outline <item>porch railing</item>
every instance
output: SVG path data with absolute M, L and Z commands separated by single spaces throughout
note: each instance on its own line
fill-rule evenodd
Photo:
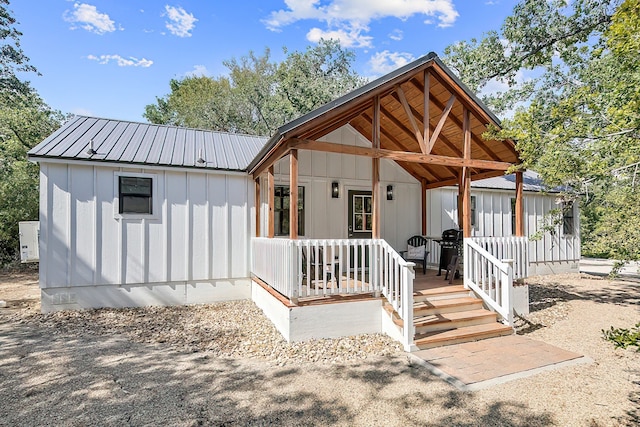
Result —
M 403 344 L 408 350 L 413 344 L 414 331 L 413 322 L 413 298 L 414 264 L 406 261 L 383 239 L 344 239 L 300 240 L 260 238 L 252 238 L 252 274 L 260 278 L 278 292 L 294 302 L 301 298 L 329 296 L 335 294 L 352 294 L 371 293 L 383 295 L 396 311 L 403 321 Z
M 496 258 L 500 260 L 509 259 L 513 260 L 513 270 L 514 280 L 519 280 L 528 277 L 529 271 L 529 239 L 525 237 L 506 236 L 508 237 L 476 237 L 470 238 L 476 243 Z
M 528 258 L 526 250 L 528 243 L 527 238 L 464 238 L 464 285 L 475 292 L 487 305 L 501 316 L 504 323 L 513 326 L 513 283 L 515 278 L 525 278 L 528 267 Z M 498 256 L 514 256 L 514 258 L 498 258 Z

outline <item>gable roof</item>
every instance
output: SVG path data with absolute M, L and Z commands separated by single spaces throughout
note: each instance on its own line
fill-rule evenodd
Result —
M 487 189 L 508 190 L 515 191 L 516 187 L 514 174 L 509 174 L 480 180 L 472 183 L 472 188 L 483 189 Z M 532 170 L 525 170 L 523 173 L 523 191 L 536 192 L 559 193 L 564 189 L 560 187 L 556 188 L 549 188 L 545 186 L 539 174 Z
M 279 128 L 248 167 L 248 171 L 255 175 L 287 152 L 288 141 L 313 141 L 348 123 L 371 142 L 374 130 L 373 119 L 375 114 L 374 100 L 379 98 L 380 112 L 380 145 L 381 149 L 421 154 L 420 139 L 424 125 L 424 113 L 429 112 L 428 123 L 429 135 L 440 132 L 429 154 L 453 158 L 462 158 L 464 136 L 463 129 L 464 112 L 469 110 L 469 126 L 471 134 L 471 159 L 516 164 L 519 158 L 513 141 L 484 140 L 482 136 L 490 124 L 500 127 L 500 121 L 454 74 L 433 52 L 414 61 Z M 396 162 L 419 181 L 425 181 L 432 187 L 456 184 L 458 179 L 459 168 L 427 161 L 412 162 L 396 160 Z M 476 168 L 472 172 L 472 180 L 499 175 L 500 171 Z M 427 93 L 429 102 L 425 108 Z M 441 124 L 440 117 L 446 117 Z
M 60 159 L 93 161 L 147 165 L 202 168 L 232 171 L 246 171 L 249 164 L 256 156 L 267 140 L 267 138 L 180 127 L 80 116 L 75 116 L 55 132 L 28 152 L 28 157 L 33 160 Z M 93 147 L 95 154 L 88 152 Z M 201 156 L 204 162 L 197 162 Z

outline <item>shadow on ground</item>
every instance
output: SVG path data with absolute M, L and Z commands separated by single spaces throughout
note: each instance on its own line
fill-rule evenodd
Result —
M 529 293 L 530 311 L 533 312 L 549 308 L 560 302 L 565 302 L 577 300 L 588 300 L 603 304 L 611 304 L 627 306 L 635 306 L 640 305 L 640 283 L 627 281 L 612 281 L 602 280 L 596 276 L 582 275 L 582 277 L 601 283 L 602 285 L 589 290 L 579 289 L 565 282 L 561 285 L 555 282 L 548 282 L 543 284 L 534 282 L 528 282 L 529 288 Z
M 105 337 L 58 332 L 32 325 L 12 323 L 0 320 L 0 402 L 0 419 L 8 425 L 40 424 L 91 425 L 197 425 L 220 426 L 243 425 L 474 425 L 544 426 L 554 424 L 550 413 L 537 413 L 517 402 L 501 401 L 487 405 L 477 401 L 475 394 L 459 392 L 419 367 L 410 365 L 403 356 L 344 365 L 309 364 L 280 367 L 256 360 L 212 358 L 205 352 L 182 353 L 171 350 L 167 346 L 136 343 L 117 336 Z

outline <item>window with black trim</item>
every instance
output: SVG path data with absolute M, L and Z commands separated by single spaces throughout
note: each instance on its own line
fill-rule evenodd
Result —
M 471 227 L 476 229 L 477 225 L 477 211 L 476 196 L 472 195 L 471 197 L 470 195 L 471 211 Z M 456 203 L 458 203 L 459 199 L 457 197 L 456 199 Z M 456 209 L 460 209 L 459 205 Z M 462 224 L 458 226 L 462 227 Z
M 118 176 L 119 192 L 119 214 L 153 214 L 153 186 L 152 178 L 127 176 Z
M 563 235 L 573 235 L 575 231 L 574 212 L 573 206 L 573 202 L 563 202 L 562 207 L 563 219 L 562 223 L 563 227 Z
M 511 223 L 512 235 L 516 235 L 516 198 L 510 198 L 511 214 Z
M 274 231 L 276 236 L 288 236 L 290 233 L 289 215 L 290 209 L 290 186 L 275 186 L 274 211 Z M 303 186 L 298 186 L 298 235 L 303 236 L 305 233 L 305 221 L 304 217 L 305 193 Z

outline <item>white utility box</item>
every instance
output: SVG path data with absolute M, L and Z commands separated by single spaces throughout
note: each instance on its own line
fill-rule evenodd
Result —
M 19 231 L 21 263 L 38 262 L 39 260 L 39 238 L 40 226 L 39 221 L 23 221 L 19 223 Z

